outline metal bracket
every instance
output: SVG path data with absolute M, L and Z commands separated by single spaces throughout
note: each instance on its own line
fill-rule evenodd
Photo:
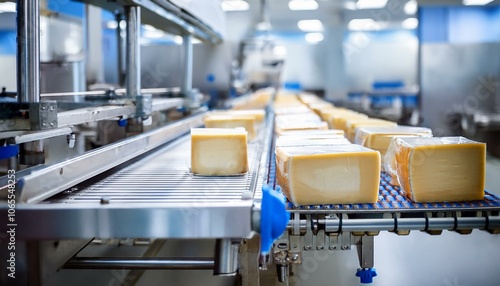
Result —
M 152 103 L 152 95 L 148 94 L 144 95 L 140 95 L 136 96 L 136 103 L 135 101 L 136 107 L 136 112 L 135 117 L 139 118 L 148 117 L 153 112 Z
M 29 118 L 31 130 L 43 130 L 56 128 L 58 127 L 57 106 L 56 101 L 43 101 L 45 102 L 29 103 Z
M 374 265 L 374 237 L 372 236 L 361 236 L 359 240 L 356 243 L 357 250 L 359 262 L 361 268 L 372 268 Z

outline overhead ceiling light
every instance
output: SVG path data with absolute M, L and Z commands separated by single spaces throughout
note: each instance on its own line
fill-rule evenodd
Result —
M 316 43 L 323 41 L 324 37 L 325 36 L 321 33 L 307 33 L 305 36 L 305 40 L 309 43 L 315 44 Z
M 359 9 L 377 9 L 384 8 L 386 5 L 387 4 L 387 0 L 358 0 L 356 4 L 356 8 Z
M 323 29 L 323 25 L 321 21 L 319 20 L 313 19 L 315 20 L 302 20 L 298 21 L 298 26 L 302 31 L 309 32 L 313 32 L 322 31 Z
M 485 5 L 493 1 L 494 0 L 463 0 L 463 4 L 468 6 L 471 5 Z
M 317 10 L 318 8 L 318 3 L 314 0 L 291 0 L 290 2 L 289 0 L 288 6 L 290 10 Z
M 0 3 L 0 13 L 15 12 L 16 12 L 16 3 L 8 2 L 4 3 Z
M 248 2 L 241 0 L 224 0 L 221 2 L 221 6 L 224 12 L 225 11 L 229 12 L 232 11 L 245 11 L 250 9 Z
M 411 0 L 407 2 L 404 7 L 404 12 L 409 15 L 413 15 L 417 12 L 418 8 L 418 4 L 416 0 Z
M 368 19 L 355 19 L 351 20 L 348 24 L 348 29 L 354 31 L 369 31 L 380 30 L 385 27 L 385 23 L 383 22 L 378 22 L 370 18 L 366 18 Z
M 419 22 L 417 18 L 409 18 L 405 20 L 402 23 L 403 28 L 408 29 L 416 29 L 418 26 Z

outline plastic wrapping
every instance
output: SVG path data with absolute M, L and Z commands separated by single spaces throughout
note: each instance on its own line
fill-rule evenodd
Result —
M 344 134 L 343 130 L 331 129 L 327 129 L 329 130 L 297 130 L 285 131 L 280 134 L 280 137 L 287 136 L 295 137 L 316 138 L 324 138 L 321 136 L 342 136 L 342 138 Z
M 247 133 L 244 128 L 193 128 L 191 131 L 191 170 L 193 174 L 208 176 L 227 176 L 240 175 L 248 172 L 248 158 Z
M 395 137 L 432 137 L 432 130 L 428 128 L 421 127 L 403 126 L 398 126 L 396 127 L 361 127 L 356 130 L 356 134 L 354 139 L 354 143 L 357 144 L 362 145 L 368 148 L 379 151 L 383 157 L 386 153 L 392 138 Z
M 363 146 L 351 144 L 319 146 L 285 147 L 276 147 L 277 179 L 285 194 L 291 202 L 297 205 L 338 204 L 363 203 L 375 203 L 378 198 L 378 192 L 380 177 L 380 154 Z
M 470 140 L 463 137 L 394 137 L 391 142 L 384 158 L 384 168 L 392 177 L 392 182 L 399 184 L 404 194 L 411 200 L 415 202 L 433 202 L 452 201 L 481 200 L 484 196 L 485 168 L 486 160 L 486 144 Z
M 311 129 L 322 130 L 328 130 L 328 123 L 324 122 L 314 113 L 311 112 L 304 114 L 284 115 L 276 116 L 275 123 L 275 127 L 276 133 L 281 134 L 281 132 L 293 130 L 307 130 Z
M 256 122 L 260 123 L 264 122 L 266 116 L 266 112 L 264 110 L 258 109 L 250 109 L 246 110 L 215 110 L 209 113 L 209 115 L 234 115 L 253 116 L 256 121 Z
M 335 129 L 340 129 L 345 131 L 346 129 L 346 121 L 350 119 L 357 118 L 368 118 L 368 116 L 364 114 L 358 113 L 351 111 L 339 111 L 338 113 L 330 115 L 328 119 L 328 122 L 330 126 L 330 128 Z
M 275 132 L 279 135 L 286 131 L 301 130 L 328 130 L 328 124 L 325 122 L 319 121 L 321 122 L 315 122 L 311 121 L 309 122 L 305 121 L 307 122 L 298 122 L 287 124 L 276 124 L 275 128 Z
M 352 142 L 354 142 L 355 133 L 358 128 L 365 127 L 396 127 L 398 123 L 392 121 L 370 118 L 353 118 L 351 119 L 347 119 L 346 122 L 346 129 L 344 130 L 347 138 Z
M 267 106 L 271 99 L 274 92 L 274 88 L 267 88 L 265 89 L 261 89 L 250 95 L 251 96 L 237 98 L 232 101 L 233 105 L 232 110 L 240 110 L 259 109 L 263 109 Z
M 250 115 L 225 114 L 224 114 L 209 114 L 203 118 L 204 123 L 207 128 L 232 128 L 243 127 L 248 133 L 248 140 L 252 140 L 256 138 L 258 132 L 258 128 L 257 123 L 254 116 Z
M 293 105 L 279 105 L 275 104 L 273 110 L 276 115 L 291 114 L 309 113 L 313 113 L 308 107 L 300 103 L 301 104 Z
M 348 140 L 343 137 L 336 137 L 320 139 L 313 139 L 301 138 L 281 136 L 276 142 L 276 147 L 284 147 L 307 146 L 319 146 L 338 145 L 342 145 L 351 144 Z

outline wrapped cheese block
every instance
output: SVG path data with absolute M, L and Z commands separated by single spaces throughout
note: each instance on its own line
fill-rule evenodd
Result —
M 330 115 L 328 119 L 328 122 L 330 126 L 330 128 L 344 130 L 347 136 L 346 127 L 346 122 L 347 120 L 351 120 L 357 118 L 361 118 L 365 119 L 369 117 L 368 116 L 364 114 L 358 113 L 351 111 L 343 111 L 338 113 Z
M 255 117 L 251 115 L 224 114 L 209 114 L 204 117 L 204 123 L 207 128 L 232 128 L 243 127 L 248 133 L 248 140 L 252 140 L 256 138 L 257 134 L 257 127 Z
M 352 142 L 354 142 L 355 133 L 358 128 L 363 127 L 373 126 L 376 127 L 396 127 L 398 123 L 392 121 L 370 118 L 356 118 L 354 119 L 350 119 L 346 121 L 346 130 L 345 128 L 346 137 Z
M 313 148 L 305 146 L 299 147 L 276 147 L 277 180 L 289 200 L 296 205 L 339 204 L 368 203 L 375 203 L 378 198 L 380 175 L 380 153 L 356 144 L 344 144 L 346 145 L 317 146 Z
M 408 198 L 416 202 L 432 202 L 478 200 L 483 199 L 484 195 L 486 154 L 486 144 L 477 142 L 461 137 L 395 137 L 392 142 L 386 154 L 386 166 L 390 173 L 395 175 L 403 191 Z
M 307 113 L 299 114 L 294 114 L 282 115 L 276 116 L 275 123 L 275 130 L 277 134 L 281 134 L 281 132 L 295 130 L 325 130 L 329 128 L 326 122 L 322 122 L 319 116 L 312 112 Z
M 331 129 L 327 129 L 329 130 L 297 130 L 285 131 L 281 132 L 280 137 L 286 136 L 297 137 L 306 137 L 311 139 L 314 138 L 325 138 L 322 136 L 344 136 L 344 134 L 343 130 Z
M 278 138 L 275 144 L 276 147 L 283 147 L 288 146 L 286 147 L 297 146 L 319 146 L 340 145 L 351 144 L 346 138 L 342 137 L 336 137 L 319 139 L 315 139 L 299 138 L 282 136 L 282 137 Z
M 191 131 L 191 170 L 193 174 L 209 176 L 219 176 L 238 175 L 248 172 L 247 137 L 247 132 L 242 128 L 233 128 L 235 129 L 225 128 L 221 129 L 217 128 L 193 128 Z
M 238 115 L 249 116 L 253 116 L 256 122 L 258 123 L 262 123 L 265 119 L 266 113 L 264 110 L 256 109 L 252 110 L 248 109 L 249 110 L 216 110 L 211 112 L 210 114 L 217 115 Z
M 275 132 L 279 135 L 286 131 L 301 130 L 327 130 L 329 125 L 325 122 L 321 121 L 317 122 L 309 121 L 300 121 L 298 122 L 286 124 L 276 124 Z
M 233 102 L 233 110 L 244 110 L 263 109 L 267 106 L 271 99 L 274 93 L 274 89 L 270 88 L 258 90 L 255 93 L 247 97 L 236 98 Z
M 383 158 L 393 137 L 432 137 L 432 130 L 428 128 L 420 127 L 403 126 L 391 127 L 375 127 L 362 127 L 357 129 L 354 141 L 355 145 L 356 144 L 362 145 L 366 147 L 380 152 Z

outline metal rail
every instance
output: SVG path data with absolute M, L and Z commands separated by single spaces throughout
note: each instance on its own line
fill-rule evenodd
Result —
M 215 263 L 213 259 L 202 258 L 178 259 L 159 258 L 155 257 L 147 258 L 122 257 L 118 258 L 94 257 L 95 258 L 80 257 L 72 259 L 65 264 L 63 268 L 68 269 L 124 269 L 147 270 L 209 270 L 214 269 L 214 265 Z
M 190 130 L 190 128 L 202 125 L 202 115 L 198 115 L 173 124 L 127 139 L 106 146 L 86 153 L 80 156 L 47 167 L 38 171 L 32 173 L 20 179 L 17 185 L 18 191 L 18 200 L 27 203 L 35 203 L 47 198 L 103 172 L 140 155 L 176 138 Z
M 142 15 L 145 23 L 150 24 L 158 28 L 174 34 L 191 34 L 201 40 L 215 44 L 222 42 L 222 36 L 204 23 L 198 20 L 179 8 L 164 0 L 124 0 L 112 1 L 90 0 L 76 0 L 78 1 L 94 5 L 110 11 L 115 11 L 120 9 L 124 6 L 138 6 L 142 8 Z

